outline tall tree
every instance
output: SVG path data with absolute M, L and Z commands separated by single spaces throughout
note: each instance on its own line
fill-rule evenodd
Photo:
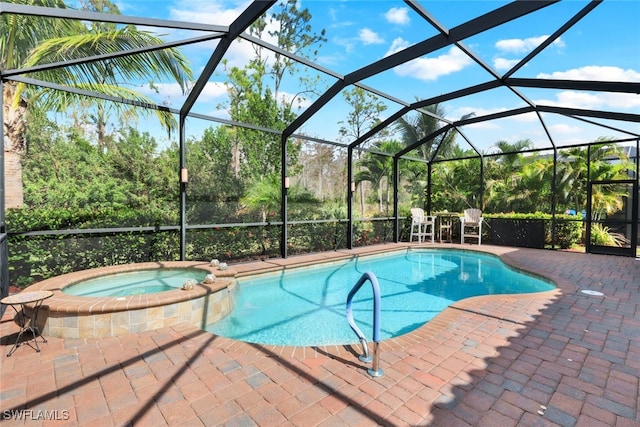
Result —
M 315 84 L 311 84 L 312 80 L 304 76 L 298 78 L 295 86 L 303 88 L 296 93 L 285 96 L 282 90 L 285 75 L 297 75 L 298 63 L 279 53 L 273 52 L 256 44 L 254 46 L 255 56 L 243 68 L 231 67 L 228 72 L 227 86 L 229 94 L 229 101 L 219 106 L 226 109 L 233 120 L 276 130 L 284 130 L 296 117 L 296 103 L 303 102 L 308 94 L 317 90 Z M 276 47 L 307 58 L 314 59 L 318 52 L 313 48 L 325 41 L 323 29 L 319 35 L 314 33 L 310 25 L 311 15 L 307 8 L 300 9 L 297 1 L 287 0 L 276 5 L 276 11 L 259 19 L 250 26 L 248 31 L 251 35 L 263 39 L 276 36 Z M 237 128 L 233 158 L 239 160 L 239 176 L 248 187 L 263 180 L 270 182 L 278 178 L 281 170 L 281 135 L 247 128 Z M 296 165 L 301 144 L 290 139 L 288 143 L 289 165 Z
M 417 143 L 427 136 L 435 132 L 443 126 L 443 122 L 437 117 L 444 117 L 445 111 L 438 103 L 426 107 L 412 115 L 406 115 L 398 120 L 396 127 L 400 134 L 401 140 L 404 146 L 411 146 Z M 428 141 L 424 141 L 415 151 L 418 157 L 426 162 L 438 159 L 450 158 L 452 153 L 456 148 L 456 141 L 457 131 L 448 131 Z M 419 206 L 425 206 L 427 197 L 427 181 L 428 169 L 426 163 L 413 161 L 402 164 L 412 177 L 409 182 L 411 194 Z
M 376 95 L 367 91 L 360 87 L 354 87 L 350 90 L 345 90 L 342 94 L 346 102 L 351 108 L 347 116 L 346 121 L 340 121 L 341 126 L 339 129 L 340 136 L 344 139 L 355 141 L 380 122 L 382 113 L 386 110 L 387 106 L 381 102 Z M 363 218 L 365 215 L 365 203 L 364 188 L 360 184 L 359 191 L 361 214 Z M 359 149 L 356 154 L 358 162 L 361 158 L 361 152 Z M 381 136 L 387 135 L 382 133 Z
M 286 105 L 279 104 L 275 98 L 272 90 L 264 78 L 266 70 L 261 62 L 254 59 L 243 69 L 234 67 L 230 70 L 228 79 L 229 102 L 227 106 L 230 116 L 235 120 L 240 122 L 259 125 L 270 129 L 283 130 L 295 117 L 294 112 Z M 241 159 L 240 168 L 240 178 L 245 182 L 250 183 L 265 176 L 278 175 L 281 166 L 281 136 L 277 134 L 241 127 L 235 131 L 235 157 Z M 290 145 L 290 155 L 295 160 L 298 151 L 294 145 Z
M 299 56 L 310 59 L 317 57 L 318 50 L 322 43 L 328 41 L 325 37 L 326 30 L 322 29 L 319 34 L 314 32 L 310 24 L 312 16 L 307 8 L 299 9 L 300 3 L 296 0 L 287 0 L 278 3 L 274 12 L 257 20 L 248 30 L 250 34 L 260 38 L 268 36 L 276 39 L 276 44 L 279 48 Z M 261 63 L 265 71 L 274 77 L 273 93 L 276 99 L 281 99 L 279 95 L 285 74 L 293 75 L 297 69 L 297 62 L 278 52 L 268 53 L 261 46 L 253 45 L 256 53 L 256 60 Z M 288 100 L 289 108 L 292 109 L 294 101 L 303 101 L 305 94 L 315 92 L 316 78 L 301 77 L 297 83 L 303 88 L 300 92 Z
M 162 40 L 151 33 L 139 30 L 132 26 L 117 28 L 112 25 L 84 25 L 81 21 L 25 15 L 3 14 L 0 24 L 0 69 L 17 69 L 131 50 L 161 44 Z M 186 60 L 177 49 L 164 49 L 125 57 L 115 57 L 102 61 L 95 61 L 31 73 L 31 77 L 56 84 L 153 104 L 151 99 L 127 86 L 128 82 L 138 82 L 174 79 L 185 93 L 192 76 Z M 28 144 L 25 138 L 26 121 L 30 109 L 37 108 L 47 111 L 64 111 L 88 101 L 86 97 L 64 92 L 11 82 L 3 84 L 5 153 L 17 160 L 15 172 L 4 177 L 9 187 L 14 179 L 18 182 L 13 188 L 22 188 L 22 172 L 20 158 Z M 158 110 L 150 111 L 123 104 L 114 104 L 112 108 L 121 116 L 131 114 L 156 114 L 165 128 L 172 129 L 177 123 L 171 114 Z M 13 0 L 18 3 L 64 9 L 66 5 L 62 0 Z M 106 1 L 94 0 L 84 4 L 89 9 L 117 13 L 117 7 Z M 105 136 L 100 126 L 104 121 L 103 104 L 99 102 L 94 105 L 94 120 L 98 127 L 98 141 Z M 18 200 L 8 206 L 21 206 L 23 202 L 20 195 Z

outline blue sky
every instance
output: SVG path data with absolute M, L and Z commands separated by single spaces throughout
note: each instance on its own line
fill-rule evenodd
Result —
M 640 82 L 640 0 L 622 1 L 606 0 L 529 63 L 515 73 L 514 77 Z M 437 34 L 434 28 L 401 1 L 303 1 L 299 5 L 309 9 L 312 15 L 311 25 L 314 31 L 326 30 L 327 42 L 321 47 L 317 60 L 320 65 L 343 75 Z M 427 98 L 491 80 L 491 76 L 456 47 L 448 47 L 367 79 L 363 83 L 408 102 Z M 498 73 L 504 73 L 587 4 L 586 1 L 571 0 L 558 3 L 525 17 L 467 39 L 463 43 Z M 227 25 L 245 8 L 248 2 L 203 0 L 179 1 L 130 0 L 118 4 L 122 13 L 127 15 Z M 532 89 L 521 88 L 521 94 L 538 105 L 573 107 L 640 114 L 640 95 Z M 551 146 L 545 131 L 532 114 L 467 126 L 462 130 L 477 147 L 487 151 L 499 140 L 514 141 L 530 138 L 538 148 Z M 498 90 L 454 100 L 442 105 L 446 118 L 454 120 L 472 112 L 479 116 L 526 105 L 521 99 L 506 89 Z M 450 29 L 508 2 L 476 1 L 426 1 L 421 4 L 442 25 Z M 581 122 L 548 115 L 542 115 L 555 142 L 559 146 L 587 142 L 599 136 L 624 138 L 628 135 Z M 298 131 L 314 137 L 335 140 L 348 109 L 339 95 Z M 226 100 L 223 72 L 212 78 L 192 111 L 224 118 L 229 116 L 217 106 Z M 215 47 L 215 41 L 183 49 L 197 75 Z M 225 57 L 231 65 L 243 66 L 253 54 L 252 45 L 245 42 L 234 44 Z M 151 95 L 178 109 L 185 98 L 168 82 L 161 86 L 161 96 Z M 293 96 L 299 88 L 296 76 L 283 82 L 282 95 Z M 167 40 L 193 37 L 198 33 L 162 29 Z M 196 133 L 209 122 L 189 121 L 187 133 Z M 316 88 L 319 92 L 336 81 L 325 75 Z M 388 109 L 384 114 L 391 114 L 401 107 L 395 102 L 386 102 Z M 300 104 L 300 112 L 316 99 L 313 95 Z M 640 134 L 640 126 L 627 124 L 624 128 Z M 597 120 L 601 123 L 616 126 L 620 124 Z

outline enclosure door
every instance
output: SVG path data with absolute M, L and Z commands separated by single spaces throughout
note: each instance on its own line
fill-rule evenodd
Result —
M 586 238 L 586 244 L 587 252 L 592 253 L 629 256 L 636 256 L 636 251 L 638 240 L 638 188 L 636 180 L 623 180 L 619 181 L 593 181 L 588 184 L 588 200 Z

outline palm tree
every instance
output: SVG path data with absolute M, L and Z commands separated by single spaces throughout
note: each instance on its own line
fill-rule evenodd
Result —
M 567 149 L 561 152 L 558 170 L 559 179 L 557 184 L 559 204 L 574 209 L 578 212 L 586 206 L 587 185 L 588 181 L 602 181 L 628 179 L 628 170 L 633 167 L 624 151 L 619 146 L 607 142 L 606 138 L 599 138 L 600 143 L 592 145 L 589 150 L 580 147 Z M 608 212 L 615 211 L 621 202 L 619 188 L 615 185 L 605 189 L 606 191 L 603 195 L 598 193 L 593 195 L 598 206 L 593 206 L 594 211 Z M 586 175 L 589 168 L 589 176 Z M 601 186 L 598 191 L 602 190 Z
M 3 14 L 0 23 L 0 70 L 17 69 L 125 51 L 161 44 L 162 40 L 150 33 L 128 26 L 119 29 L 110 24 L 100 24 L 87 27 L 79 21 L 31 16 Z M 44 81 L 140 102 L 154 104 L 151 99 L 125 86 L 125 82 L 152 80 L 159 81 L 169 78 L 174 79 L 185 93 L 192 78 L 192 73 L 183 55 L 177 49 L 165 49 L 123 57 L 113 57 L 105 61 L 95 61 L 31 73 L 31 77 Z M 56 90 L 39 88 L 9 81 L 3 83 L 4 121 L 4 147 L 10 167 L 5 170 L 5 182 L 7 187 L 20 192 L 7 207 L 18 207 L 22 205 L 22 173 L 20 157 L 27 149 L 25 133 L 29 108 L 38 108 L 44 111 L 66 111 L 73 106 L 88 102 L 86 97 Z M 104 103 L 96 101 L 94 118 L 99 144 L 104 144 L 104 130 L 105 116 Z M 118 104 L 113 107 L 120 117 L 140 113 L 149 114 L 149 111 L 124 104 Z M 21 0 L 22 4 L 60 8 L 67 8 L 62 0 Z M 176 119 L 167 111 L 153 110 L 158 116 L 163 127 L 171 131 L 176 125 Z M 106 9 L 113 13 L 119 13 L 116 6 L 107 2 L 99 2 L 100 9 Z M 89 7 L 97 7 L 98 3 L 89 2 Z
M 360 184 L 365 181 L 370 182 L 374 189 L 378 190 L 378 196 L 379 212 L 383 212 L 383 182 L 386 181 L 386 192 L 387 212 L 390 194 L 389 194 L 391 186 L 393 170 L 393 159 L 391 156 L 379 155 L 368 151 L 358 162 L 359 169 L 355 175 L 354 180 L 356 184 Z M 397 141 L 385 141 L 374 143 L 372 147 L 386 153 L 394 154 L 402 149 L 402 144 Z
M 422 109 L 433 114 L 418 113 L 414 116 L 403 117 L 398 120 L 398 129 L 400 132 L 402 141 L 406 147 L 415 144 L 423 138 L 435 132 L 442 127 L 441 122 L 434 116 L 444 117 L 444 109 L 437 104 L 433 104 Z M 430 161 L 437 151 L 436 158 L 447 158 L 455 146 L 456 132 L 446 132 L 420 146 L 417 150 L 423 159 Z
M 529 191 L 522 192 L 520 186 L 521 179 L 534 178 L 536 169 L 527 169 L 526 175 L 522 175 L 523 169 L 525 165 L 532 161 L 524 157 L 520 152 L 534 145 L 530 140 L 526 139 L 512 143 L 502 140 L 495 143 L 494 146 L 501 155 L 495 160 L 493 159 L 487 162 L 485 175 L 487 176 L 485 188 L 485 206 L 491 210 L 498 212 L 501 211 L 511 211 L 515 209 L 520 210 L 523 204 L 516 203 L 517 207 L 511 204 L 514 202 L 520 201 L 526 204 L 528 196 L 523 195 Z M 535 192 L 539 188 L 530 188 Z

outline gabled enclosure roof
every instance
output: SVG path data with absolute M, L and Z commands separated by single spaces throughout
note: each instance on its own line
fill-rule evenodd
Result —
M 640 136 L 640 2 L 630 1 L 493 1 L 445 2 L 391 1 L 301 2 L 299 7 L 310 9 L 309 34 L 324 35 L 325 40 L 304 53 L 277 47 L 277 36 L 267 30 L 259 36 L 246 33 L 248 28 L 261 17 L 280 11 L 278 2 L 258 1 L 239 8 L 220 9 L 220 4 L 193 2 L 190 9 L 179 10 L 179 4 L 156 2 L 128 2 L 119 15 L 37 7 L 0 2 L 0 13 L 138 25 L 163 36 L 167 43 L 149 48 L 182 47 L 197 77 L 187 96 L 174 95 L 169 83 L 156 95 L 157 103 L 146 107 L 171 111 L 185 118 L 186 132 L 210 121 L 234 124 L 223 109 L 215 107 L 224 102 L 227 67 L 246 65 L 255 51 L 262 48 L 268 61 L 275 55 L 286 56 L 298 63 L 297 73 L 283 77 L 279 95 L 288 100 L 297 99 L 298 115 L 283 131 L 263 128 L 263 123 L 245 123 L 241 125 L 311 140 L 355 147 L 367 144 L 408 114 L 433 114 L 424 109 L 437 103 L 446 113 L 439 117 L 441 129 L 395 155 L 404 155 L 441 133 L 456 130 L 461 137 L 457 142 L 480 153 L 489 153 L 497 141 L 530 140 L 537 151 L 592 143 L 600 136 L 619 141 L 636 141 Z M 354 137 L 342 137 L 337 129 L 343 126 L 350 108 L 341 94 L 355 86 L 374 94 L 386 107 L 379 125 Z M 32 77 L 45 68 L 72 66 L 87 61 L 103 60 L 137 52 L 120 52 L 26 69 L 2 70 L 2 78 L 84 94 L 76 87 L 61 87 Z M 314 79 L 312 87 L 301 87 L 300 76 Z M 98 94 L 86 93 L 104 99 L 135 103 Z M 153 12 L 135 9 L 153 4 Z

